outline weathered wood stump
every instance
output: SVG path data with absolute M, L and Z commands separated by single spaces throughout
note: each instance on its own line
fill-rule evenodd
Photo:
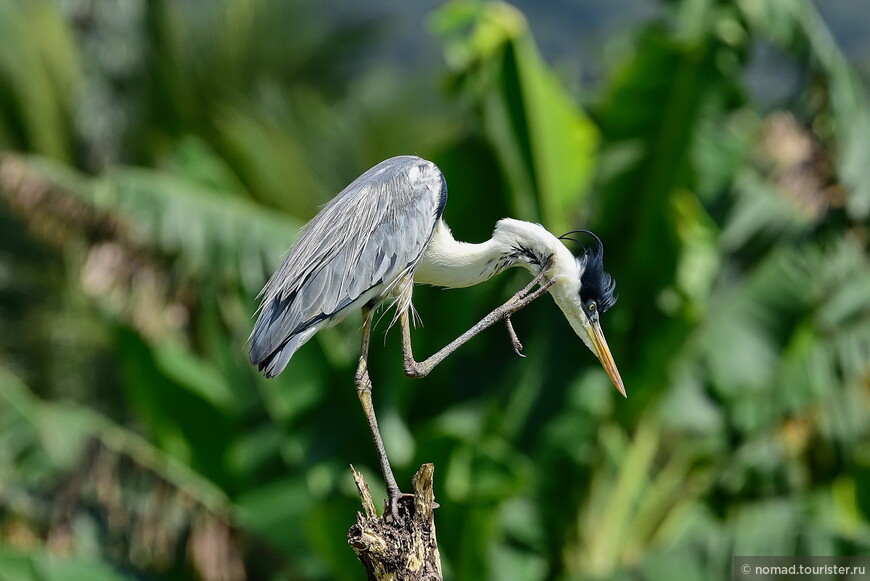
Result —
M 399 499 L 400 522 L 394 522 L 386 505 L 383 516 L 378 518 L 369 488 L 362 474 L 350 466 L 361 500 L 364 512 L 357 513 L 357 523 L 351 527 L 348 533 L 348 542 L 366 569 L 370 581 L 443 581 L 434 521 L 434 509 L 438 506 L 434 499 L 433 484 L 434 464 L 424 464 L 412 479 L 414 493 Z

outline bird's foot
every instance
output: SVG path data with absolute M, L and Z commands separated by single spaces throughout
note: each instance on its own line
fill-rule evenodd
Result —
M 397 524 L 404 522 L 404 517 L 411 514 L 409 508 L 409 504 L 413 504 L 414 495 L 402 492 L 397 488 L 393 489 L 388 489 L 388 497 L 385 508 L 385 518 L 388 514 L 392 519 L 393 523 Z
M 505 325 L 511 341 L 513 347 L 517 355 L 521 357 L 526 357 L 522 352 L 523 346 L 518 337 L 512 325 L 511 321 L 510 316 L 505 316 L 504 321 Z

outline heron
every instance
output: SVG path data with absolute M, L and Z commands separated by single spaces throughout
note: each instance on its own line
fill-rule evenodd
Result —
M 250 337 L 249 359 L 268 379 L 282 373 L 294 353 L 320 330 L 334 325 L 358 309 L 362 311 L 362 341 L 354 383 L 373 438 L 387 490 L 390 512 L 398 519 L 397 502 L 401 495 L 385 450 L 372 401 L 372 385 L 367 364 L 373 316 L 380 306 L 395 309 L 391 327 L 397 320 L 401 329 L 404 373 L 415 379 L 426 376 L 438 363 L 478 333 L 497 322 L 503 320 L 516 353 L 522 356 L 522 347 L 509 317 L 548 291 L 580 339 L 597 356 L 610 379 L 624 397 L 625 388 L 601 328 L 599 317 L 616 302 L 615 283 L 603 266 L 603 245 L 596 235 L 578 229 L 558 238 L 539 224 L 508 218 L 497 221 L 491 239 L 481 243 L 457 242 L 442 217 L 447 200 L 447 180 L 435 164 L 417 156 L 406 155 L 389 158 L 363 173 L 329 202 L 303 229 L 284 261 L 261 290 L 259 314 Z M 534 276 L 530 283 L 456 339 L 425 360 L 417 362 L 411 349 L 412 295 L 414 283 L 449 288 L 469 287 L 512 267 L 523 267 Z M 566 240 L 579 243 L 582 251 L 576 258 L 564 244 Z M 590 237 L 589 246 L 575 238 L 581 234 Z

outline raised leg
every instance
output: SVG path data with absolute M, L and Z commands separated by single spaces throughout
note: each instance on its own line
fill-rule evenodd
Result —
M 414 358 L 411 344 L 409 315 L 407 310 L 400 315 L 400 324 L 402 331 L 404 370 L 406 375 L 413 378 L 424 377 L 437 365 L 458 348 L 480 332 L 501 320 L 505 321 L 514 348 L 519 355 L 522 347 L 510 323 L 510 316 L 541 296 L 556 281 L 552 279 L 544 280 L 546 267 L 529 284 L 503 304 L 491 312 L 475 325 L 443 348 L 422 362 L 417 362 Z M 537 289 L 533 288 L 540 283 Z
M 359 362 L 355 377 L 356 389 L 370 428 L 383 474 L 388 494 L 390 511 L 394 519 L 399 520 L 397 501 L 403 495 L 398 486 L 390 465 L 382 438 L 380 433 L 371 395 L 372 385 L 367 368 L 367 361 L 369 346 L 373 311 L 367 306 L 362 309 L 363 317 L 362 340 Z

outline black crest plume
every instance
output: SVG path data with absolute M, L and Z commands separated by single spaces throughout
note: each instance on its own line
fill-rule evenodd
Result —
M 604 270 L 603 259 L 603 245 L 600 239 L 593 233 L 587 230 L 573 230 L 559 237 L 560 239 L 573 241 L 583 249 L 583 253 L 575 257 L 581 270 L 581 301 L 585 304 L 589 301 L 594 300 L 600 313 L 606 312 L 616 303 L 617 297 L 615 293 L 615 282 L 610 274 Z M 576 234 L 585 234 L 591 237 L 594 243 L 589 247 L 572 236 Z

